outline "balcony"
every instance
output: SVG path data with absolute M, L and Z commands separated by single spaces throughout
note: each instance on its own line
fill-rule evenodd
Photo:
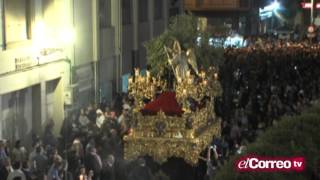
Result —
M 251 5 L 251 0 L 184 0 L 184 6 L 185 10 L 194 11 L 245 11 L 250 9 Z

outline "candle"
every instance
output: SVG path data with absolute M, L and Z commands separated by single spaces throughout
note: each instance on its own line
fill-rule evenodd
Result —
M 136 68 L 135 71 L 135 76 L 139 76 L 140 72 L 139 73 L 139 68 Z
M 205 78 L 206 74 L 205 72 L 202 72 L 202 78 Z
M 133 135 L 133 129 L 131 127 L 128 131 L 128 135 L 131 136 Z
M 218 78 L 218 74 L 216 73 L 214 73 L 214 77 L 216 81 Z
M 131 76 L 128 80 L 128 83 L 131 84 L 133 80 Z
M 205 79 L 203 83 L 205 84 L 203 85 L 207 85 L 207 81 Z
M 187 93 L 186 89 L 183 89 L 183 94 L 186 95 Z
M 188 70 L 186 76 L 189 77 L 190 77 L 190 70 Z
M 192 132 L 190 135 L 191 140 L 192 139 L 194 139 L 194 134 Z
M 146 73 L 147 77 L 150 77 L 150 71 L 147 70 Z

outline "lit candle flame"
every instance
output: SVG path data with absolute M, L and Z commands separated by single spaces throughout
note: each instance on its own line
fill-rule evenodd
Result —
M 183 89 L 183 93 L 184 95 L 188 93 L 187 92 L 186 89 Z
M 136 68 L 135 71 L 135 76 L 139 76 L 140 73 L 139 68 Z
M 214 73 L 214 77 L 216 81 L 218 78 L 218 74 L 216 73 Z

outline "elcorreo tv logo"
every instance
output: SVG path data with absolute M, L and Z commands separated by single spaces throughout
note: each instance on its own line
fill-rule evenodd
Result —
M 304 171 L 305 167 L 305 158 L 303 157 L 266 157 L 251 155 L 243 157 L 242 157 L 238 160 L 235 163 L 235 167 L 238 172 L 290 172 L 294 171 L 296 172 L 300 172 Z

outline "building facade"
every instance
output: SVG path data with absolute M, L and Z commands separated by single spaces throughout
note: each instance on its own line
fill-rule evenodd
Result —
M 1 33 L 0 37 L 1 41 L 0 60 L 0 126 L 2 131 L 0 133 L 0 139 L 8 139 L 12 142 L 19 139 L 29 144 L 32 134 L 39 134 L 43 133 L 44 126 L 51 121 L 55 122 L 54 133 L 59 134 L 60 128 L 65 117 L 66 110 L 71 108 L 74 104 L 86 103 L 92 97 L 94 86 L 94 70 L 93 66 L 94 62 L 98 60 L 96 39 L 97 29 L 94 25 L 97 20 L 97 0 L 1 0 Z M 82 98 L 76 98 L 82 96 Z
M 122 76 L 131 72 L 133 67 L 146 68 L 146 63 L 144 42 L 162 33 L 167 27 L 169 16 L 182 12 L 182 3 L 178 0 L 0 0 L 1 18 L 0 39 L 1 43 L 0 58 L 0 130 L 0 139 L 8 139 L 12 142 L 19 139 L 29 145 L 33 134 L 41 135 L 45 126 L 50 122 L 54 122 L 54 134 L 58 135 L 64 120 L 74 110 L 84 107 L 93 102 L 99 103 L 104 96 L 110 103 L 116 93 L 122 91 Z

